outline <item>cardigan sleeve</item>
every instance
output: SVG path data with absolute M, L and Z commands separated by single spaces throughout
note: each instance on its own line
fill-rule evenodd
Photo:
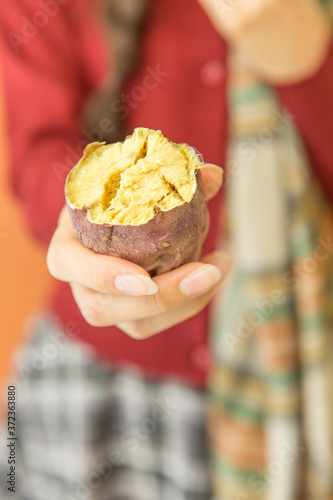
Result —
M 299 83 L 286 86 L 277 86 L 276 90 L 281 103 L 286 107 L 293 117 L 307 149 L 312 166 L 326 193 L 333 203 L 333 39 L 329 44 L 325 59 L 318 71 L 311 77 Z
M 66 1 L 53 0 L 41 2 L 30 0 L 19 0 L 12 3 L 10 7 L 4 2 L 0 3 L 0 65 L 6 110 L 10 161 L 8 177 L 15 194 L 22 203 L 27 225 L 37 239 L 44 243 L 48 243 L 56 226 L 58 215 L 64 203 L 64 180 L 69 170 L 78 160 L 86 143 L 90 141 L 83 135 L 79 117 L 83 101 L 89 89 L 88 80 L 83 69 L 82 56 L 79 51 L 79 30 L 71 13 L 72 6 Z

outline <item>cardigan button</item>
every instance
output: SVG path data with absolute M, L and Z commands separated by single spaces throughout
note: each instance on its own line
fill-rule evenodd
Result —
M 197 345 L 193 350 L 191 354 L 191 362 L 194 367 L 200 370 L 207 370 L 211 364 L 212 358 L 209 348 L 207 345 Z
M 225 77 L 225 70 L 224 66 L 222 62 L 218 60 L 212 60 L 206 62 L 202 67 L 200 73 L 201 80 L 204 85 L 211 88 L 215 88 L 220 86 L 223 82 Z

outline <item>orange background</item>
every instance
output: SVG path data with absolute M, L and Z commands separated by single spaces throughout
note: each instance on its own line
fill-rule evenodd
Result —
M 23 337 L 22 329 L 25 321 L 31 312 L 41 307 L 49 292 L 51 284 L 51 278 L 48 274 L 45 258 L 46 254 L 46 249 L 39 246 L 28 234 L 23 224 L 22 209 L 11 193 L 8 183 L 8 160 L 6 142 L 5 123 L 3 109 L 3 100 L 0 91 L 0 150 L 3 154 L 0 169 L 0 253 L 1 257 L 0 270 L 1 296 L 0 343 L 0 385 L 2 395 L 8 383 L 13 351 Z

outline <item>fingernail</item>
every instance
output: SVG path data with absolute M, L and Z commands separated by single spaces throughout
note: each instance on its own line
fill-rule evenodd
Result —
M 115 288 L 120 291 L 126 294 L 138 296 L 143 295 L 152 295 L 158 292 L 158 287 L 156 283 L 148 277 L 136 274 L 120 274 L 115 277 L 114 284 Z
M 180 291 L 185 295 L 193 295 L 204 291 L 221 279 L 221 272 L 217 267 L 210 264 L 206 264 L 199 269 L 200 270 L 195 271 L 184 278 L 180 283 Z

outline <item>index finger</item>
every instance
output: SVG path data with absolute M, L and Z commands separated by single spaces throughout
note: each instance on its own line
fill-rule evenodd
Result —
M 147 271 L 140 266 L 124 259 L 108 255 L 104 255 L 98 254 L 87 248 L 78 240 L 69 217 L 66 205 L 60 214 L 58 226 L 54 234 L 48 250 L 47 259 L 48 268 L 52 276 L 62 281 L 79 284 L 96 291 L 103 293 L 110 293 L 116 295 L 124 295 L 124 291 L 122 287 L 126 286 L 128 289 L 127 293 L 130 295 L 150 295 L 154 294 L 158 291 L 158 287 L 155 282 L 151 279 Z

